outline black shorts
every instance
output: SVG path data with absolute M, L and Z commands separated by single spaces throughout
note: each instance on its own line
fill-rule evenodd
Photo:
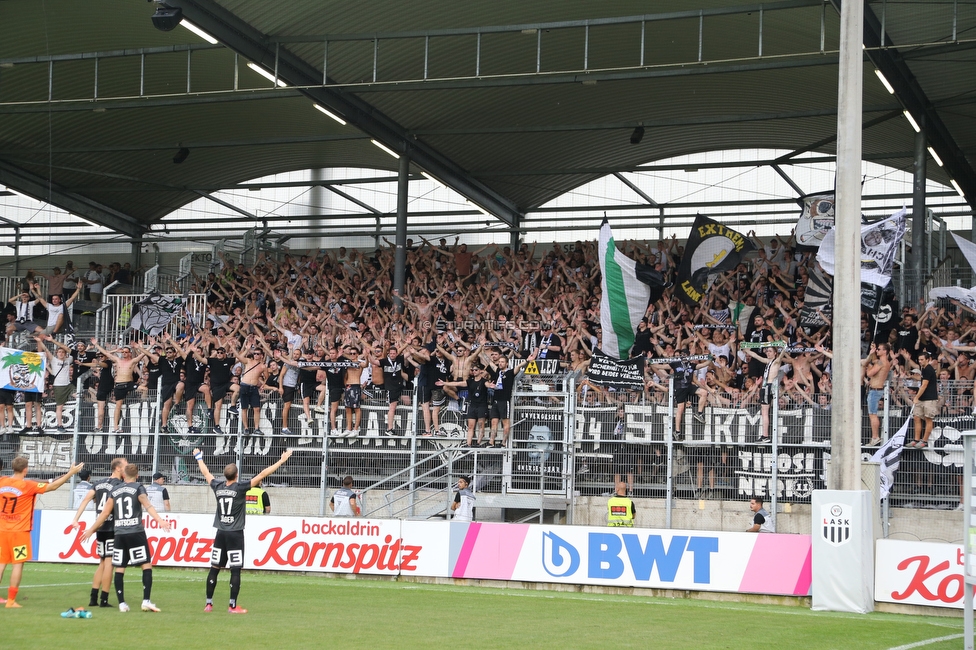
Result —
M 114 396 L 116 400 L 120 402 L 125 400 L 128 395 L 135 387 L 135 383 L 130 381 L 131 382 L 117 382 L 114 387 Z
M 211 385 L 211 399 L 215 402 L 222 399 L 227 395 L 230 390 L 231 383 L 229 382 L 221 384 L 215 385 Z
M 5 389 L 0 389 L 0 405 L 13 405 L 17 391 L 13 391 Z
M 36 392 L 24 391 L 24 403 L 40 403 L 42 400 L 42 393 Z
M 194 383 L 185 382 L 184 395 L 189 399 L 194 399 L 198 394 L 203 383 L 202 382 L 192 382 Z
M 103 402 L 108 400 L 108 398 L 113 394 L 114 382 L 103 382 L 99 381 L 96 393 L 96 401 Z
M 317 390 L 318 383 L 313 381 L 314 382 L 302 382 L 299 386 L 302 399 L 308 399 L 313 401 L 317 400 Z
M 338 388 L 328 387 L 328 399 L 330 404 L 341 402 L 343 398 L 344 392 L 344 387 L 336 387 Z
M 466 411 L 466 418 L 469 420 L 482 420 L 487 418 L 489 409 L 487 404 L 477 404 L 469 402 Z
M 389 403 L 399 402 L 402 395 L 402 387 L 396 386 L 398 387 L 388 388 L 386 390 L 387 394 Z
M 432 398 L 432 388 L 426 385 L 418 386 L 419 403 L 424 404 L 430 403 Z
M 296 391 L 297 393 L 297 387 L 291 386 L 282 386 L 282 401 L 286 403 L 290 403 L 295 401 Z
M 141 566 L 151 562 L 147 537 L 145 532 L 116 535 L 114 539 L 114 548 L 112 558 L 113 567 Z
M 627 474 L 634 473 L 636 464 L 636 455 L 632 452 L 631 445 L 624 443 L 617 443 L 612 454 L 612 465 L 614 474 Z
M 178 384 L 179 383 L 168 384 L 164 382 L 161 386 L 161 393 L 160 398 L 163 403 L 169 400 L 174 397 Z
M 239 568 L 243 567 L 244 545 L 244 531 L 227 531 L 217 530 L 214 540 L 211 557 L 211 567 L 222 567 Z
M 765 405 L 771 405 L 773 397 L 773 390 L 772 384 L 766 383 L 761 386 L 759 394 L 759 400 L 760 404 Z
M 687 456 L 692 461 L 696 463 L 700 462 L 708 468 L 714 468 L 718 463 L 721 456 L 719 447 L 709 444 L 701 444 L 699 445 L 685 445 L 684 450 Z
M 489 411 L 490 419 L 495 420 L 495 419 L 506 420 L 510 419 L 510 400 L 497 400 L 492 402 Z
M 113 555 L 114 547 L 114 529 L 110 531 L 97 530 L 95 534 L 96 540 L 96 553 L 99 558 L 104 559 Z
M 241 409 L 254 408 L 260 408 L 261 404 L 259 388 L 256 386 L 242 383 L 240 393 Z
M 693 384 L 688 386 L 682 387 L 676 386 L 674 391 L 675 397 L 674 396 L 675 405 L 687 402 L 695 395 L 696 388 Z

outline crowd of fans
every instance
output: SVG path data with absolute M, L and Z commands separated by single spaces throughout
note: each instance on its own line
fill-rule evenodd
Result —
M 315 411 L 328 414 L 332 434 L 355 436 L 359 429 L 360 386 L 371 384 L 384 389 L 391 405 L 385 433 L 395 436 L 394 409 L 416 389 L 424 413 L 421 435 L 436 435 L 444 402 L 467 391 L 474 417 L 506 425 L 496 441 L 496 428 L 469 427 L 467 444 L 504 444 L 508 439 L 507 412 L 489 409 L 510 394 L 515 372 L 526 359 L 556 359 L 565 370 L 585 372 L 593 351 L 601 346 L 599 261 L 595 241 L 563 245 L 486 246 L 474 251 L 458 242 L 420 240 L 407 245 L 405 286 L 401 295 L 393 289 L 394 248 L 390 243 L 370 253 L 342 248 L 275 260 L 262 256 L 249 268 L 224 256 L 206 277 L 195 277 L 190 292 L 207 294 L 207 314 L 177 335 L 150 339 L 131 332 L 128 346 L 105 341 L 79 342 L 69 351 L 59 351 L 50 335 L 66 326 L 27 316 L 21 302 L 63 303 L 83 295 L 94 302 L 111 281 L 132 284 L 130 264 L 111 264 L 107 278 L 92 261 L 89 273 L 54 268 L 44 297 L 32 271 L 7 306 L 8 334 L 25 329 L 38 338 L 40 349 L 73 356 L 71 378 L 92 369 L 92 391 L 99 406 L 95 429 L 108 431 L 119 426 L 106 421 L 105 404 L 153 386 L 162 377 L 163 427 L 174 404 L 204 399 L 213 423 L 220 423 L 221 408 L 241 406 L 244 429 L 257 430 L 261 393 L 277 392 L 284 402 L 283 433 L 289 434 L 290 411 L 309 420 Z M 583 403 L 666 402 L 672 378 L 679 439 L 685 422 L 702 417 L 707 406 L 758 406 L 763 414 L 760 442 L 769 441 L 769 412 L 775 385 L 782 406 L 809 404 L 829 409 L 831 389 L 829 315 L 819 311 L 821 326 L 802 325 L 799 319 L 816 254 L 794 251 L 792 238 L 775 237 L 764 243 L 750 233 L 758 249 L 733 270 L 715 277 L 700 306 L 687 306 L 669 289 L 646 310 L 630 355 L 646 357 L 644 390 L 616 390 L 580 381 Z M 921 351 L 936 357 L 944 410 L 972 410 L 974 316 L 957 305 L 907 305 L 886 324 L 863 312 L 861 323 L 865 389 L 881 375 L 893 379 L 893 402 L 909 405 L 915 396 Z M 622 242 L 622 252 L 674 279 L 684 251 L 675 238 L 655 243 Z M 873 419 L 870 443 L 878 442 Z

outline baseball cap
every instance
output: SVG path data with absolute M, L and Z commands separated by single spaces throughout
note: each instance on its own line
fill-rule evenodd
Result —
M 163 473 L 157 471 L 153 474 L 152 479 L 154 481 L 164 477 Z

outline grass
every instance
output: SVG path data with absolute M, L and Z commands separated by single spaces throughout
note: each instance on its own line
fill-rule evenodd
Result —
M 59 612 L 87 604 L 92 567 L 33 563 L 25 568 L 20 610 L 0 609 L 0 639 L 19 629 L 18 645 L 36 647 L 58 647 L 69 641 L 73 647 L 101 647 L 110 642 L 142 648 L 211 648 L 229 645 L 251 648 L 459 648 L 606 648 L 610 647 L 707 648 L 831 648 L 856 649 L 892 648 L 944 637 L 952 638 L 918 647 L 937 649 L 962 647 L 962 619 L 873 613 L 868 615 L 816 612 L 803 608 L 740 603 L 427 584 L 348 579 L 319 575 L 244 573 L 240 603 L 251 611 L 243 617 L 226 614 L 229 575 L 222 571 L 212 614 L 203 613 L 206 570 L 154 569 L 153 601 L 164 611 L 158 614 L 140 613 L 141 585 L 137 570 L 129 569 L 126 584 L 127 601 L 135 610 L 125 615 L 113 609 L 95 609 L 93 619 L 60 619 Z M 6 595 L 6 580 L 0 595 Z

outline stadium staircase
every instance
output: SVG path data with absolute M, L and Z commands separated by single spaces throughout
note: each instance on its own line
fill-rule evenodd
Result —
M 498 468 L 495 460 L 499 455 L 512 452 L 494 452 L 484 449 L 460 449 L 455 447 L 444 449 L 361 490 L 364 516 L 368 516 L 414 520 L 450 519 L 450 507 L 457 489 L 457 479 L 462 476 L 470 477 L 477 500 L 477 507 L 483 514 L 487 508 L 499 513 L 497 521 L 541 521 L 547 516 L 549 521 L 567 518 L 571 500 L 567 496 L 550 492 L 541 493 L 510 492 L 501 485 L 501 475 L 490 471 Z M 489 471 L 478 471 L 485 466 Z

